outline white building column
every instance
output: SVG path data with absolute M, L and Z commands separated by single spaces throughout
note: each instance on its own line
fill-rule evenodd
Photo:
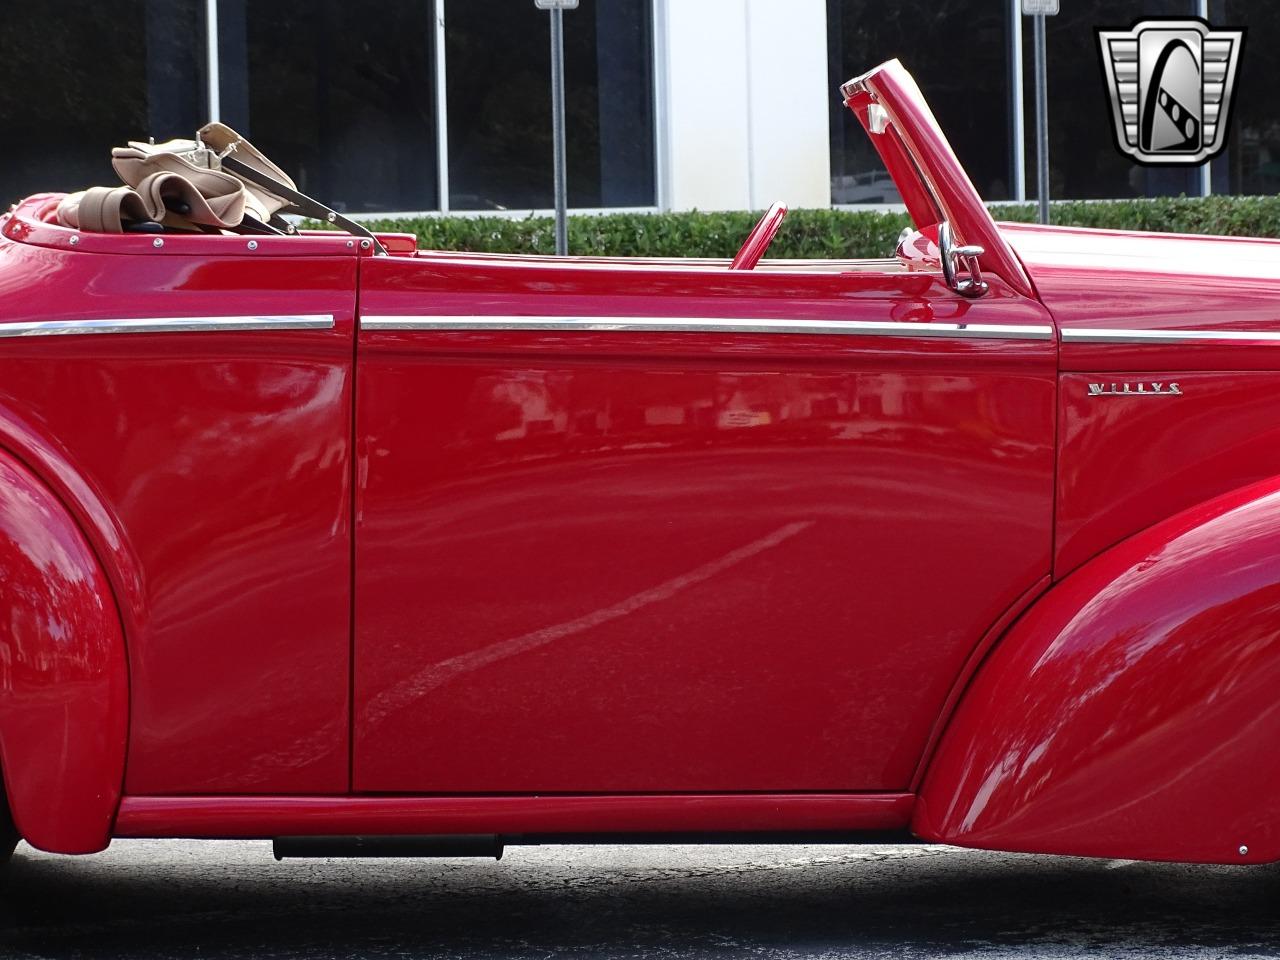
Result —
M 838 94 L 828 80 L 826 0 L 747 0 L 751 208 L 762 209 L 776 200 L 784 200 L 794 208 L 831 206 L 829 104 Z
M 825 0 L 657 0 L 661 56 L 657 58 L 661 157 L 663 203 L 675 210 L 759 209 L 782 199 L 794 208 L 830 206 L 829 101 L 837 92 L 827 88 Z

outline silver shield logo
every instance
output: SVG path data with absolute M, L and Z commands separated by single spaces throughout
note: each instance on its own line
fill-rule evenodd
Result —
M 1197 165 L 1223 151 L 1245 29 L 1215 30 L 1199 19 L 1150 19 L 1137 22 L 1129 30 L 1101 29 L 1097 31 L 1104 73 L 1109 91 L 1117 148 L 1141 164 Z

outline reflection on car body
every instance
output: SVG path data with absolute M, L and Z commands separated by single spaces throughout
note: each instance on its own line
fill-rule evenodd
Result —
M 0 548 L 6 627 L 0 633 L 0 752 L 13 838 L 63 854 L 99 851 L 114 837 L 269 837 L 287 854 L 383 851 L 494 854 L 506 843 L 688 839 L 858 840 L 898 836 L 1006 850 L 1250 864 L 1280 859 L 1275 767 L 1266 762 L 1280 719 L 1272 701 L 1280 655 L 1279 248 L 1275 243 L 995 224 L 907 72 L 891 61 L 844 86 L 915 226 L 881 259 L 785 262 L 764 257 L 787 209 L 776 203 L 730 261 L 545 257 L 420 251 L 409 236 L 318 233 L 97 233 L 56 223 L 61 195 L 31 196 L 0 220 Z

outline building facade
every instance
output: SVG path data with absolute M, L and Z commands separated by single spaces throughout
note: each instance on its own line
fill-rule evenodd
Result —
M 294 175 L 302 189 L 352 214 L 544 210 L 552 203 L 548 17 L 527 0 L 48 0 L 0 0 L 0 107 L 9 143 L 0 160 L 0 188 L 9 200 L 36 191 L 112 182 L 108 149 L 123 140 L 187 136 L 210 117 L 237 128 Z M 995 201 L 1034 196 L 1029 31 L 1015 0 L 585 0 L 565 16 L 570 206 L 579 209 L 758 209 L 779 198 L 797 207 L 894 203 L 898 198 L 858 124 L 839 104 L 838 83 L 887 58 L 899 57 L 915 75 L 984 198 Z M 1280 4 L 1219 0 L 1062 0 L 1063 12 L 1048 23 L 1052 195 L 1055 199 L 1275 192 L 1280 185 L 1280 110 L 1270 93 L 1280 62 Z M 1093 30 L 1155 15 L 1202 15 L 1216 25 L 1248 28 L 1226 152 L 1203 170 L 1136 167 L 1115 149 Z

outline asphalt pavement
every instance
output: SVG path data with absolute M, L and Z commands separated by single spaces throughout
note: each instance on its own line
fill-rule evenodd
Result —
M 28 958 L 533 958 L 1136 957 L 1280 957 L 1280 867 L 1207 867 L 991 854 L 922 846 L 510 847 L 501 860 L 274 860 L 268 842 L 120 841 L 104 854 L 83 858 L 48 857 L 21 846 L 10 871 L 0 914 L 0 956 Z

